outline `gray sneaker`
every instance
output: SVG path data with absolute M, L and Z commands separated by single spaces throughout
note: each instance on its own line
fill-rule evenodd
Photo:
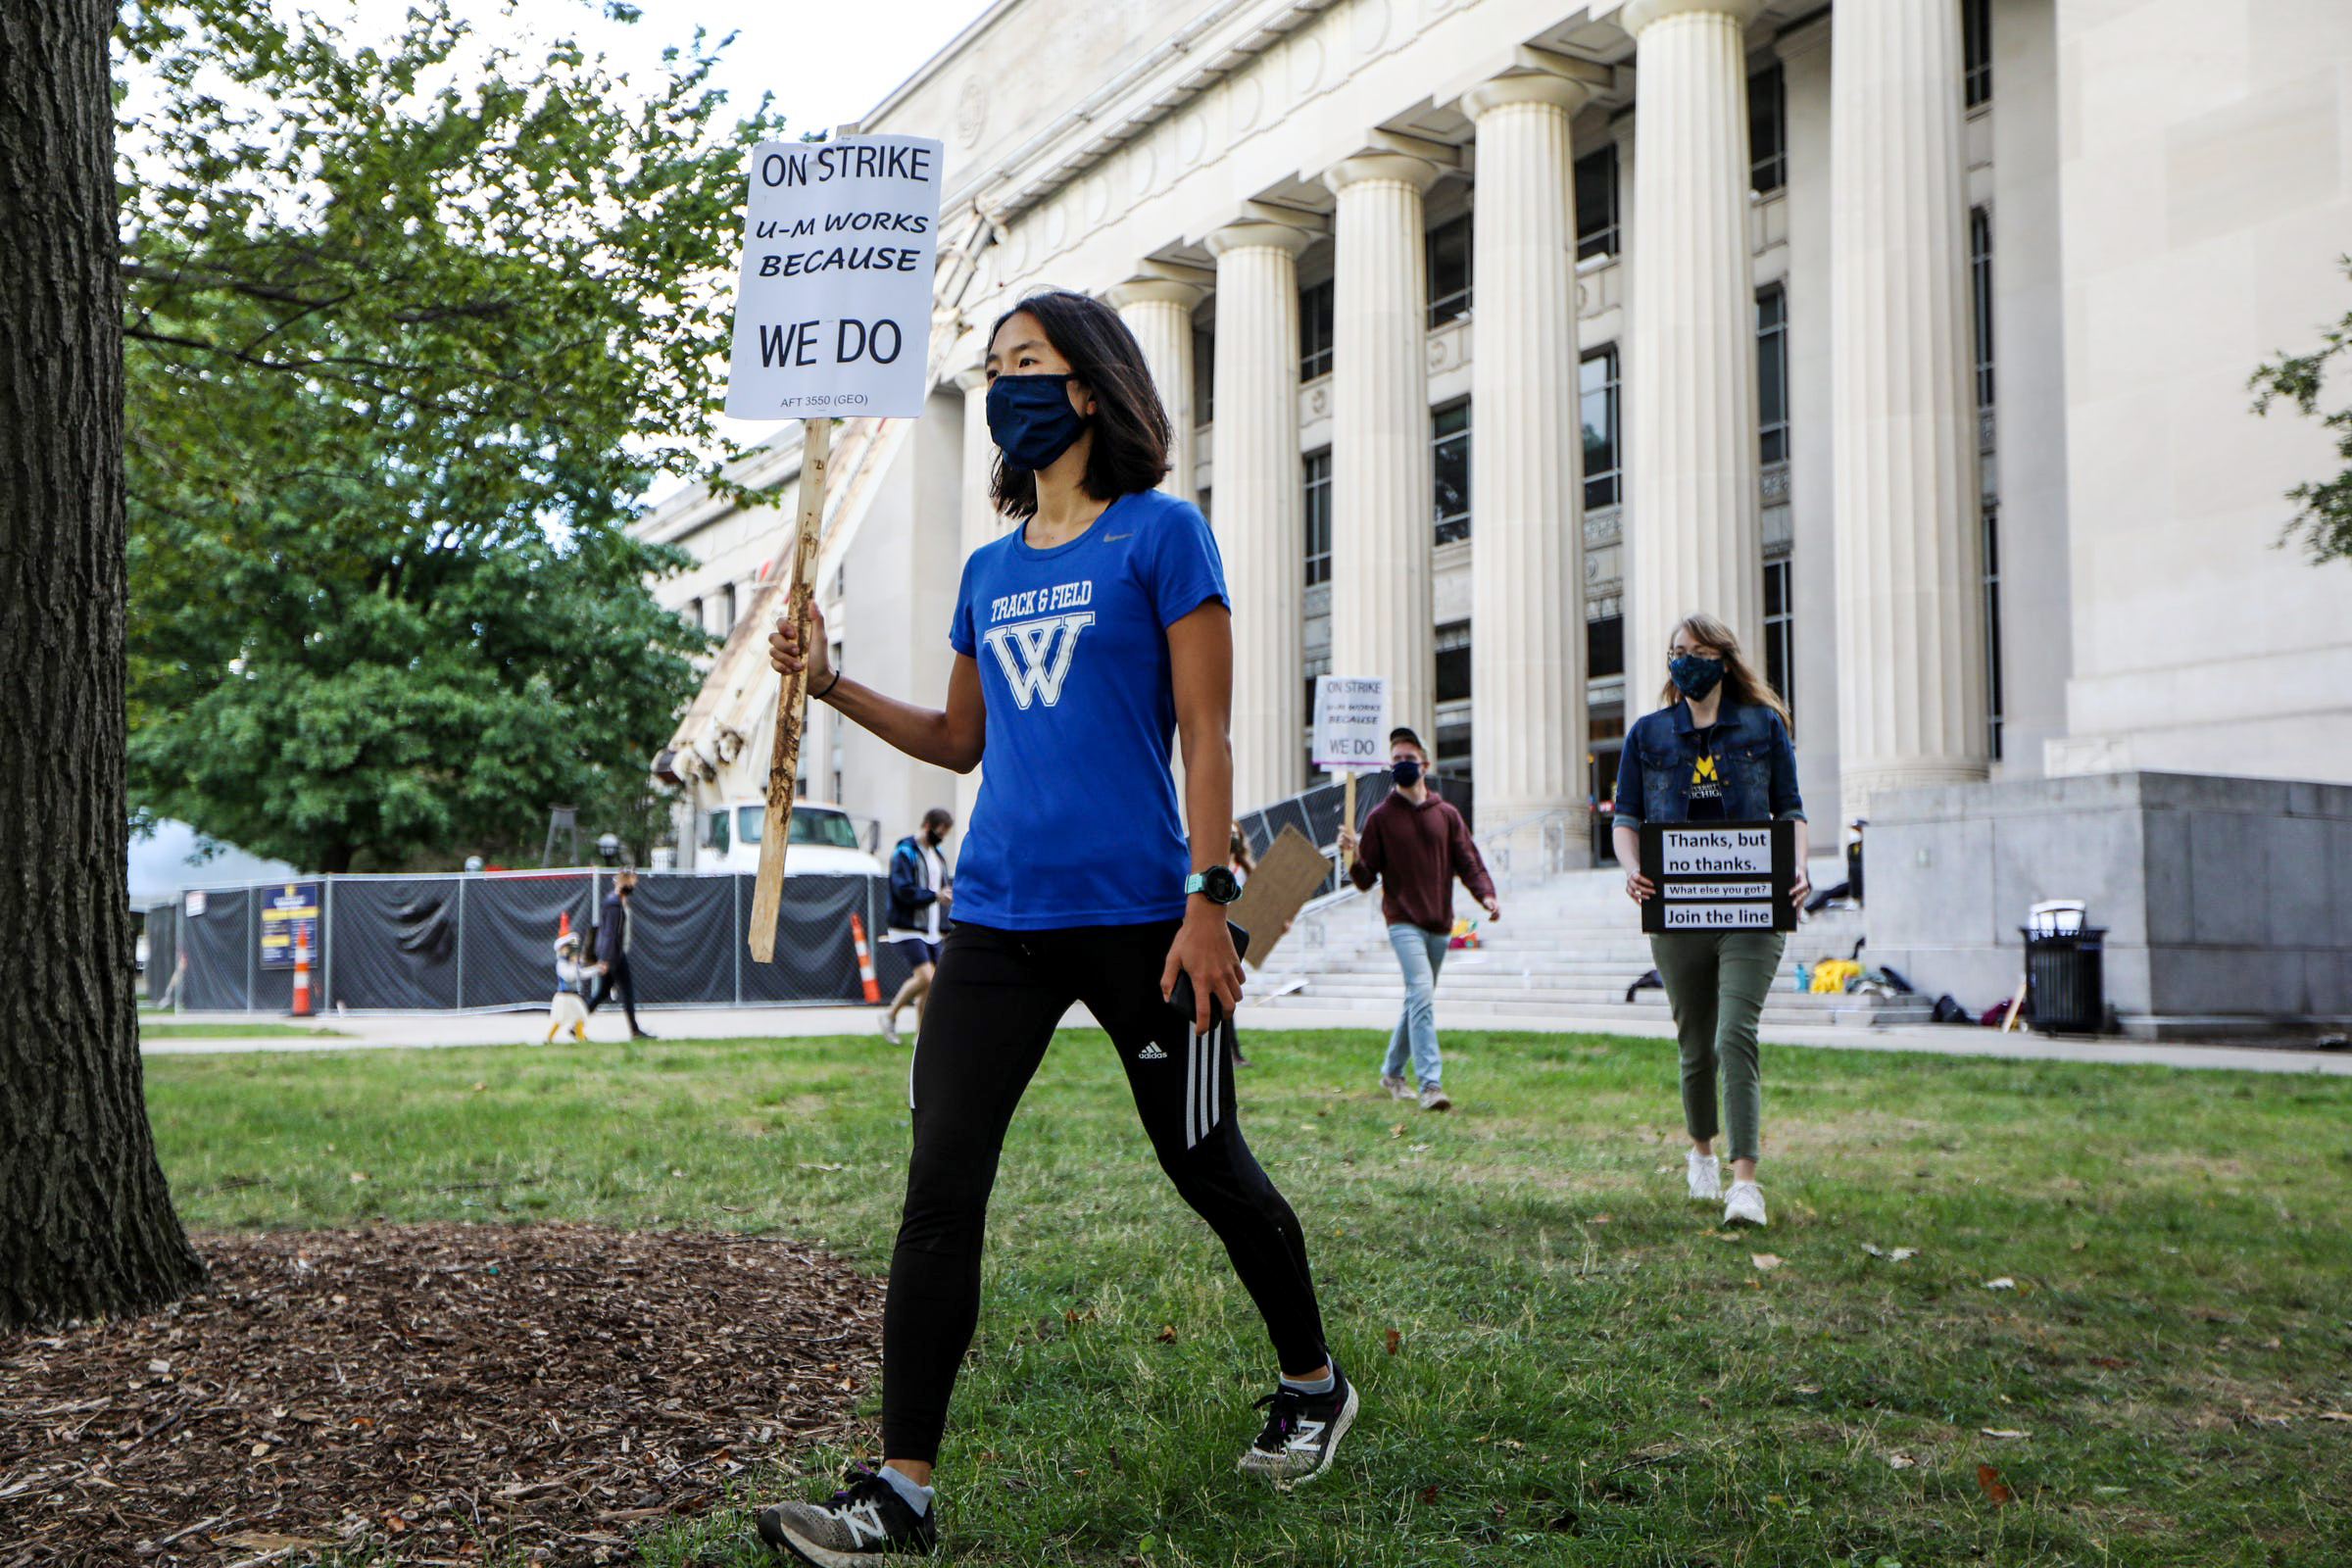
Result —
M 763 1543 L 788 1559 L 828 1568 L 852 1568 L 860 1559 L 904 1560 L 928 1555 L 936 1548 L 937 1535 L 932 1509 L 916 1515 L 888 1481 L 862 1466 L 854 1466 L 846 1479 L 850 1484 L 823 1504 L 785 1502 L 760 1509 L 756 1517 L 757 1534 Z
M 1379 1078 L 1380 1088 L 1388 1093 L 1393 1100 L 1401 1101 L 1409 1101 L 1415 1098 L 1413 1089 L 1405 1079 L 1398 1075 L 1385 1074 Z
M 886 1013 L 880 1020 L 880 1032 L 887 1042 L 895 1048 L 903 1045 L 902 1038 L 896 1024 L 895 1015 Z
M 1424 1111 L 1445 1111 L 1451 1108 L 1452 1102 L 1440 1086 L 1433 1083 L 1423 1087 L 1418 1094 L 1418 1104 Z
M 1358 1395 L 1334 1358 L 1335 1389 L 1324 1395 L 1302 1395 L 1283 1388 L 1255 1404 L 1270 1411 L 1261 1434 L 1244 1452 L 1236 1468 L 1243 1473 L 1274 1481 L 1303 1484 L 1320 1476 L 1332 1465 L 1339 1444 L 1350 1427 L 1359 1409 Z

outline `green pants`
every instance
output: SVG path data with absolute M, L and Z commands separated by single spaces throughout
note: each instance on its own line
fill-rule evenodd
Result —
M 1729 1159 L 1758 1159 L 1761 1105 L 1757 1030 L 1761 1009 L 1772 987 L 1785 947 L 1786 934 L 1775 932 L 1672 932 L 1650 936 L 1651 952 L 1677 1025 L 1683 1102 L 1688 1133 L 1694 1140 L 1713 1140 L 1720 1132 L 1716 1080 L 1720 1069 L 1729 1134 Z

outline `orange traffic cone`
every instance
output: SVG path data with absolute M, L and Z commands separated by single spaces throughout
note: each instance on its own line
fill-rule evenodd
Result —
M 870 1004 L 881 1002 L 876 973 L 862 923 L 858 916 L 853 912 L 850 919 L 861 982 L 863 1000 Z
M 308 1017 L 313 1015 L 311 976 L 311 955 L 307 937 L 298 936 L 295 948 L 295 967 L 292 996 L 291 1014 L 296 1017 Z

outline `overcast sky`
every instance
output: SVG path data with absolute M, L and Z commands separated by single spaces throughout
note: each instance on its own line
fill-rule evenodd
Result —
M 861 117 L 988 8 L 992 0 L 865 0 L 861 3 L 829 3 L 825 0 L 639 0 L 642 19 L 628 25 L 606 21 L 602 0 L 458 0 L 456 7 L 485 39 L 569 34 L 622 66 L 658 70 L 663 46 L 686 43 L 698 25 L 715 36 L 738 33 L 716 79 L 732 100 L 749 109 L 764 90 L 773 92 L 792 134 L 829 128 Z M 389 35 L 407 9 L 408 0 L 271 0 L 279 14 L 305 9 L 335 20 L 356 15 L 362 25 L 359 37 Z

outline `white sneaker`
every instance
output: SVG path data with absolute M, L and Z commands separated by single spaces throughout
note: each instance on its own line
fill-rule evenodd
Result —
M 903 1046 L 902 1038 L 896 1024 L 895 1014 L 885 1014 L 880 1020 L 880 1032 L 887 1043 L 894 1047 Z
M 1759 1184 L 1752 1181 L 1736 1181 L 1731 1186 L 1725 1207 L 1723 1224 L 1744 1223 L 1763 1228 L 1767 1223 L 1765 1206 Z
M 1429 1084 L 1421 1088 L 1417 1097 L 1420 1108 L 1425 1111 L 1445 1111 L 1451 1108 L 1452 1102 L 1438 1084 Z
M 1687 1153 L 1688 1194 L 1690 1200 L 1712 1201 L 1722 1199 L 1719 1158 L 1711 1154 L 1702 1156 L 1693 1152 Z
M 1397 1075 L 1384 1074 L 1379 1079 L 1380 1088 L 1389 1094 L 1394 1101 L 1408 1101 L 1416 1099 L 1415 1092 L 1406 1079 Z

